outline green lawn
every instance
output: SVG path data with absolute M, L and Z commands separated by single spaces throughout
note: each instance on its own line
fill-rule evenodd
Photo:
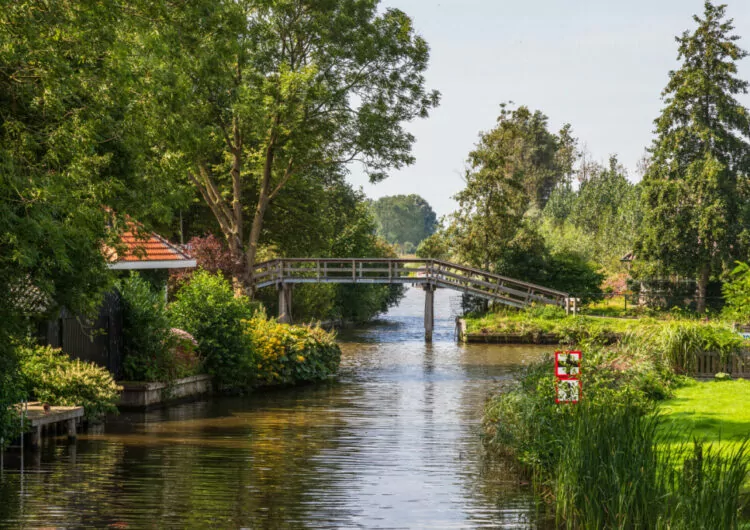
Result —
M 719 445 L 722 450 L 737 447 L 743 439 L 750 436 L 750 381 L 746 380 L 691 382 L 686 386 L 677 389 L 674 398 L 664 402 L 660 409 L 665 418 L 664 431 L 671 442 L 678 444 L 691 441 L 695 438 Z
M 544 311 L 535 312 L 506 310 L 477 316 L 473 315 L 466 318 L 467 332 L 472 333 L 555 333 L 565 336 L 585 331 L 589 334 L 604 333 L 613 333 L 620 334 L 650 325 L 656 325 L 661 321 L 651 318 L 632 318 L 626 319 L 620 318 L 581 316 L 566 315 L 550 308 L 547 315 Z

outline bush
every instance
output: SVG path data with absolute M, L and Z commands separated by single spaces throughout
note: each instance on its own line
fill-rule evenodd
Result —
M 257 357 L 254 374 L 257 384 L 264 385 L 293 384 L 298 382 L 323 380 L 337 371 L 340 362 L 341 352 L 335 341 L 334 335 L 325 331 L 321 327 L 291 326 L 258 316 L 245 322 L 245 334 L 249 340 Z
M 163 295 L 152 290 L 149 283 L 136 272 L 132 272 L 129 277 L 120 281 L 118 287 L 123 303 L 123 349 L 125 355 L 123 365 L 125 379 L 137 381 L 170 381 L 174 376 L 174 362 L 171 350 L 173 345 Z
M 94 364 L 72 359 L 59 349 L 39 346 L 25 346 L 19 349 L 21 374 L 27 390 L 33 399 L 56 406 L 84 406 L 86 419 L 97 419 L 109 412 L 117 412 L 116 404 L 122 389 L 114 381 L 111 374 L 105 369 Z
M 0 344 L 0 440 L 0 452 L 4 449 L 3 445 L 7 445 L 20 433 L 18 417 L 18 412 L 14 405 L 20 402 L 25 396 L 24 388 L 20 381 L 18 361 L 15 350 L 8 344 Z
M 723 287 L 723 294 L 726 301 L 726 305 L 723 309 L 724 316 L 732 320 L 745 324 L 750 323 L 750 266 L 746 263 L 738 263 L 736 267 L 731 274 L 731 280 L 725 283 Z
M 718 324 L 707 324 L 696 321 L 682 321 L 669 323 L 659 326 L 655 335 L 651 337 L 642 337 L 646 344 L 656 352 L 660 354 L 665 362 L 678 373 L 693 374 L 697 371 L 697 356 L 706 353 L 718 353 L 722 363 L 728 362 L 733 356 L 741 354 L 746 347 L 747 341 L 739 335 L 726 327 Z
M 254 365 L 252 346 L 245 335 L 242 321 L 252 318 L 257 306 L 244 297 L 236 298 L 229 282 L 223 276 L 199 270 L 178 292 L 173 303 L 169 306 L 168 313 L 172 325 L 188 332 L 196 339 L 207 372 L 215 377 L 221 386 L 243 388 L 249 387 L 253 383 L 247 380 L 249 372 L 248 367 Z

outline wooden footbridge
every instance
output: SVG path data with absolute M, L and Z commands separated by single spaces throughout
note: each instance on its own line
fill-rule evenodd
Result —
M 434 322 L 433 293 L 439 287 L 452 289 L 517 308 L 523 308 L 535 303 L 567 307 L 570 294 L 530 283 L 451 263 L 432 259 L 343 258 L 284 258 L 256 264 L 253 271 L 253 285 L 257 289 L 275 285 L 279 292 L 279 321 L 291 322 L 292 287 L 296 284 L 313 283 L 385 284 L 408 284 L 421 286 L 425 291 L 425 340 L 431 340 Z

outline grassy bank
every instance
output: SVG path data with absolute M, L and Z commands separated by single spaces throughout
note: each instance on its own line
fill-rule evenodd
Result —
M 485 323 L 532 323 L 550 332 L 565 333 L 584 353 L 582 402 L 576 406 L 555 404 L 555 381 L 551 357 L 527 368 L 489 400 L 485 412 L 486 443 L 490 451 L 508 456 L 531 477 L 537 490 L 547 498 L 560 523 L 570 528 L 737 528 L 745 496 L 741 492 L 747 476 L 747 438 L 750 416 L 742 406 L 750 395 L 750 381 L 697 383 L 681 374 L 694 371 L 696 355 L 713 350 L 725 358 L 743 351 L 748 344 L 723 323 L 708 324 L 688 319 L 648 319 L 630 320 L 551 317 L 530 312 L 493 315 L 476 320 Z M 614 344 L 603 344 L 601 334 L 616 330 L 622 335 Z
M 622 335 L 630 331 L 648 326 L 658 325 L 659 321 L 652 318 L 629 319 L 606 317 L 578 316 L 567 315 L 561 308 L 548 306 L 521 311 L 509 309 L 485 314 L 470 314 L 465 319 L 467 327 L 466 332 L 472 334 L 506 334 L 531 336 L 545 334 L 554 334 L 559 336 L 563 342 L 577 341 L 586 338 L 594 338 L 606 335 Z

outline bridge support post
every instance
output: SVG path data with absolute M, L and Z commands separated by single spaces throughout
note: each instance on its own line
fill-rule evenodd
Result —
M 424 284 L 425 298 L 425 308 L 424 317 L 425 339 L 426 342 L 432 342 L 434 325 L 434 293 L 436 289 L 436 286 L 431 284 Z
M 292 324 L 292 315 L 291 311 L 292 307 L 292 285 L 285 283 L 281 283 L 278 288 L 279 297 L 278 312 L 279 312 L 278 321 L 281 323 Z

